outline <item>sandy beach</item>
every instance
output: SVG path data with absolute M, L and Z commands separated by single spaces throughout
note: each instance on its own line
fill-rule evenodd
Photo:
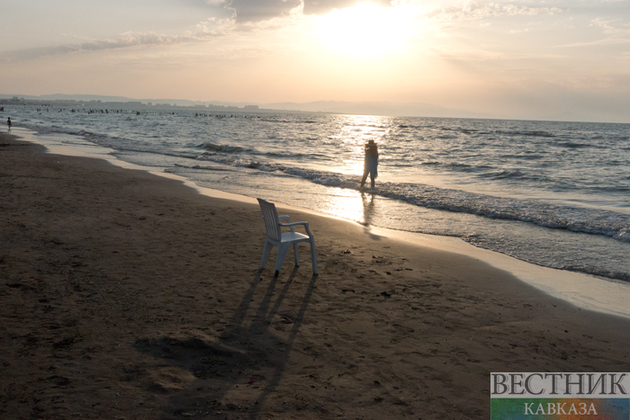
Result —
M 313 214 L 284 211 L 293 221 L 308 220 L 316 238 L 319 276 L 312 276 L 308 246 L 300 246 L 301 267 L 294 268 L 289 254 L 277 280 L 273 278 L 274 253 L 261 273 L 258 269 L 265 234 L 259 208 L 255 204 L 206 197 L 178 182 L 137 170 L 121 169 L 101 160 L 46 154 L 44 147 L 1 134 L 0 147 L 0 417 L 4 419 L 252 419 L 398 419 L 402 418 L 447 419 L 489 418 L 489 376 L 491 372 L 529 371 L 570 372 L 629 371 L 628 320 L 580 309 L 538 291 L 507 273 L 472 258 L 381 237 L 365 226 Z

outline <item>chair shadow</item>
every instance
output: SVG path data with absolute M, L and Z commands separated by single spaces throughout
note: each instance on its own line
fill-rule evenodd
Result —
M 281 364 L 277 365 L 272 377 L 267 384 L 257 401 L 255 408 L 251 413 L 255 415 L 259 414 L 265 402 L 270 394 L 277 386 L 281 379 L 301 326 L 316 283 L 317 275 L 312 275 L 303 298 L 299 309 L 297 315 L 293 321 L 293 326 L 290 331 L 288 339 L 286 340 L 285 357 Z M 289 280 L 286 283 L 275 304 L 267 316 L 268 321 L 267 325 L 279 308 L 282 301 L 292 281 L 297 268 L 296 266 Z
M 279 289 L 279 277 L 272 277 L 261 299 L 262 270 L 258 270 L 254 278 L 216 342 L 210 343 L 206 340 L 192 337 L 163 337 L 151 340 L 145 339 L 137 341 L 136 348 L 142 352 L 164 360 L 171 366 L 188 370 L 196 378 L 183 389 L 177 390 L 169 400 L 162 419 L 189 418 L 205 418 L 223 413 L 239 414 L 251 418 L 257 418 L 271 394 L 279 384 L 285 370 L 309 305 L 318 276 L 312 274 L 300 302 L 288 302 L 300 305 L 295 316 L 283 315 L 279 312 L 293 284 L 299 267 L 294 267 L 283 286 Z M 291 326 L 284 339 L 270 330 L 277 315 L 282 315 L 281 319 Z M 159 383 L 152 383 L 150 391 L 158 393 L 171 393 L 168 389 L 161 390 Z M 252 307 L 252 302 L 260 298 L 257 307 Z M 238 401 L 233 403 L 226 400 Z

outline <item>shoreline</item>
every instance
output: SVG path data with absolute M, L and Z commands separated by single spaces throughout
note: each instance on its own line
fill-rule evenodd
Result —
M 500 270 L 507 271 L 522 281 L 553 297 L 564 300 L 583 309 L 592 310 L 606 314 L 630 318 L 630 306 L 626 304 L 630 299 L 630 284 L 612 279 L 601 278 L 584 273 L 561 270 L 540 266 L 489 250 L 476 247 L 457 238 L 438 236 L 369 226 L 380 235 L 415 244 L 455 253 L 478 259 Z M 187 178 L 123 161 L 109 154 L 109 149 L 86 142 L 83 151 L 76 147 L 55 144 L 50 142 L 45 142 L 35 133 L 25 129 L 18 129 L 23 139 L 47 147 L 48 153 L 105 160 L 111 164 L 122 168 L 140 170 L 165 178 L 176 180 L 204 195 L 215 198 L 233 200 L 257 205 L 256 199 L 247 196 L 199 186 Z M 278 207 L 338 219 L 350 223 L 356 222 L 319 212 L 315 210 L 301 208 L 281 203 L 276 203 Z
M 133 419 L 222 418 L 354 418 L 375 419 L 413 417 L 458 419 L 489 418 L 490 372 L 620 372 L 628 369 L 627 333 L 630 320 L 581 309 L 546 294 L 477 259 L 392 239 L 369 227 L 283 207 L 293 221 L 308 220 L 317 244 L 319 276 L 312 276 L 308 248 L 300 247 L 302 267 L 292 269 L 289 255 L 277 279 L 272 277 L 273 253 L 263 272 L 258 271 L 264 236 L 258 205 L 204 196 L 178 182 L 140 170 L 122 169 L 103 160 L 48 154 L 42 146 L 0 136 L 0 187 L 3 199 L 0 209 L 0 330 L 0 360 L 5 370 L 0 382 L 0 414 L 17 418 L 121 418 Z

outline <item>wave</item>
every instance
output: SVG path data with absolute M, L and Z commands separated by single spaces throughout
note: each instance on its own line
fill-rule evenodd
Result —
M 441 131 L 450 132 L 454 132 L 469 135 L 500 135 L 508 137 L 531 137 L 554 138 L 558 137 L 558 135 L 548 131 L 540 130 L 503 130 L 499 129 L 495 130 L 485 130 L 463 127 L 449 127 L 445 126 L 437 127 L 430 127 L 426 126 L 422 127 L 418 126 L 414 126 L 414 128 L 436 128 Z M 406 126 L 408 129 L 410 126 Z
M 319 121 L 312 119 L 304 119 L 306 120 L 298 119 L 289 119 L 277 117 L 278 118 L 262 117 L 258 117 L 259 121 L 264 122 L 276 123 L 291 124 L 315 124 L 319 123 Z
M 537 177 L 533 177 L 519 170 L 498 169 L 478 175 L 482 178 L 498 179 L 507 180 L 512 179 L 531 180 L 538 179 Z
M 215 144 L 210 142 L 206 142 L 196 147 L 204 149 L 208 151 L 220 153 L 232 153 L 251 152 L 255 151 L 252 149 L 244 148 L 237 146 L 227 145 L 223 145 Z
M 226 168 L 219 168 L 214 166 L 198 165 L 186 165 L 175 163 L 174 166 L 179 168 L 188 169 L 200 170 L 209 171 L 229 171 L 232 169 Z M 166 168 L 165 172 L 174 172 Z
M 100 143 L 109 138 L 109 136 L 83 129 L 74 129 L 53 124 L 49 126 L 42 126 L 41 124 L 33 123 L 22 123 L 23 127 L 37 132 L 40 134 L 65 134 L 75 136 L 82 137 L 89 141 L 96 143 Z
M 519 200 L 492 196 L 455 190 L 444 189 L 423 185 L 393 185 L 389 184 L 382 190 L 381 195 L 400 200 L 423 207 L 447 211 L 467 213 L 489 218 L 520 221 L 551 229 L 562 229 L 582 233 L 602 235 L 625 242 L 630 242 L 630 216 L 610 211 L 577 207 L 561 206 L 534 201 Z
M 582 272 L 584 273 L 602 277 L 629 282 L 630 282 L 630 274 L 622 272 L 609 270 L 598 267 L 591 266 L 569 265 L 563 265 L 555 268 L 562 270 Z
M 570 149 L 577 149 L 590 148 L 606 150 L 609 148 L 602 144 L 592 144 L 574 141 L 565 141 L 567 142 L 563 142 L 554 144 L 556 146 L 564 147 Z
M 555 138 L 557 135 L 548 131 L 536 130 L 495 130 L 490 132 L 493 134 L 503 135 L 507 136 L 530 137 Z
M 491 219 L 513 220 L 532 224 L 542 227 L 596 235 L 603 235 L 619 241 L 630 242 L 630 215 L 598 209 L 557 205 L 536 201 L 519 200 L 418 184 L 379 183 L 374 193 L 381 196 L 401 201 L 416 206 L 438 210 L 471 214 Z M 237 153 L 227 153 L 197 156 L 197 160 L 205 160 L 236 167 L 245 167 L 279 175 L 291 175 L 324 186 L 358 190 L 360 175 L 350 175 L 320 170 L 296 167 L 271 161 L 265 162 L 254 159 L 250 156 Z M 482 176 L 495 179 L 537 179 L 519 170 L 495 169 Z M 478 168 L 468 167 L 465 171 L 486 170 L 493 168 Z M 428 161 L 428 165 L 440 165 L 440 162 Z M 226 147 L 228 152 L 240 148 Z M 214 149 L 222 149 L 213 144 Z
M 594 147 L 595 146 L 583 143 L 572 142 L 568 141 L 570 142 L 564 142 L 555 144 L 558 146 L 564 147 L 572 149 L 579 149 L 583 148 Z
M 264 152 L 255 149 L 228 145 L 219 145 L 211 143 L 205 143 L 197 147 L 207 150 L 202 154 L 194 158 L 201 160 L 210 160 L 228 164 L 239 161 L 241 162 L 251 156 L 257 156 L 261 158 L 269 158 L 298 159 L 305 156 L 303 153 L 294 153 L 289 150 Z M 255 162 L 249 162 L 241 166 L 248 166 L 252 165 L 257 166 Z M 308 156 L 313 158 L 313 155 Z
M 619 241 L 630 242 L 630 215 L 598 209 L 557 205 L 536 201 L 521 200 L 493 196 L 420 184 L 379 183 L 374 193 L 381 196 L 405 202 L 416 206 L 439 210 L 472 214 L 491 219 L 513 220 L 532 224 L 542 227 L 596 235 L 603 235 Z M 215 157 L 213 162 L 256 169 L 266 172 L 278 172 L 278 174 L 294 176 L 324 186 L 359 190 L 360 175 L 350 175 L 311 169 L 307 169 L 271 163 L 263 163 L 247 159 L 233 160 Z M 522 173 L 504 171 L 492 175 L 498 177 L 522 177 Z
M 624 242 L 630 242 L 630 215 L 599 209 L 557 205 L 536 201 L 521 200 L 435 187 L 423 184 L 411 184 L 379 183 L 379 186 L 372 192 L 378 195 L 421 207 L 452 212 L 472 214 L 491 219 L 511 220 L 533 224 L 545 228 L 566 230 L 574 232 L 606 236 Z M 276 171 L 299 177 L 317 184 L 332 187 L 358 189 L 359 176 L 348 175 L 300 168 L 282 168 L 272 165 L 259 165 L 257 169 L 271 172 Z

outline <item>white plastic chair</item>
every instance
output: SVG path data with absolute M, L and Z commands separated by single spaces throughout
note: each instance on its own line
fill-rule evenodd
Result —
M 298 222 L 290 223 L 290 216 L 279 216 L 274 204 L 265 200 L 258 198 L 264 220 L 266 231 L 266 238 L 262 257 L 259 269 L 263 268 L 269 256 L 274 245 L 278 246 L 278 254 L 276 259 L 275 272 L 274 276 L 277 277 L 280 269 L 291 245 L 293 245 L 295 257 L 295 265 L 299 267 L 299 261 L 297 244 L 301 242 L 309 242 L 311 249 L 313 274 L 318 275 L 317 266 L 315 244 L 314 238 L 310 230 L 307 222 Z M 304 225 L 307 235 L 296 232 L 294 226 Z M 281 227 L 290 227 L 290 232 L 281 233 Z M 281 220 L 288 222 L 283 224 Z

